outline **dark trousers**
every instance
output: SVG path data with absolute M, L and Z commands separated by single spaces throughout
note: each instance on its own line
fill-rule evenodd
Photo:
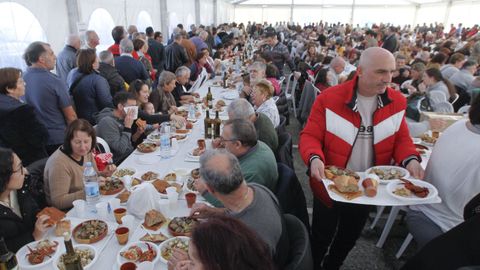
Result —
M 63 144 L 59 144 L 57 145 L 48 145 L 45 147 L 48 155 L 49 156 L 53 154 L 53 152 L 54 152 Z
M 339 269 L 347 255 L 354 246 L 362 231 L 367 219 L 370 207 L 366 205 L 362 205 L 345 203 L 334 202 L 333 208 L 329 208 L 323 204 L 320 200 L 314 198 L 312 229 L 312 249 L 315 267 L 316 270 L 323 269 Z

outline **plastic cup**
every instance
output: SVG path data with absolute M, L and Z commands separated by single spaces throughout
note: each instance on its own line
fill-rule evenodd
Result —
M 85 216 L 85 211 L 86 201 L 81 199 L 73 201 L 73 204 L 77 217 L 81 218 Z
M 115 230 L 115 234 L 117 238 L 118 242 L 120 245 L 124 245 L 128 242 L 129 234 L 129 229 L 126 227 L 120 227 Z
M 116 208 L 114 211 L 114 215 L 116 220 L 118 224 L 122 224 L 122 219 L 126 214 L 127 210 L 124 208 Z
M 175 208 L 177 204 L 178 199 L 178 195 L 179 195 L 175 187 L 169 187 L 167 188 L 166 189 L 167 195 L 170 207 L 173 208 Z
M 186 194 L 185 193 L 185 197 L 187 202 L 187 206 L 188 208 L 192 208 L 193 204 L 196 202 L 196 194 L 191 192 L 190 192 Z
M 212 139 L 207 139 L 205 140 L 206 146 L 206 150 L 209 150 L 213 148 L 212 145 Z
M 131 262 L 127 262 L 123 264 L 122 264 L 120 268 L 120 270 L 133 270 L 137 269 L 137 267 L 135 263 Z
M 121 207 L 120 203 L 120 199 L 116 198 L 112 198 L 107 202 L 111 204 L 110 205 L 112 209 L 116 209 Z
M 123 226 L 128 228 L 133 231 L 134 221 L 135 219 L 133 215 L 132 215 L 127 214 L 122 217 L 121 218 L 121 223 Z
M 101 202 L 96 204 L 96 208 L 98 216 L 102 218 L 107 218 L 108 216 L 108 203 L 106 202 Z
M 206 147 L 206 143 L 204 139 L 201 139 L 197 140 L 198 147 L 201 149 L 205 149 Z
M 126 106 L 128 107 L 124 107 L 124 108 L 125 113 L 129 114 L 128 113 L 129 110 L 133 110 L 134 112 L 133 119 L 137 119 L 138 117 L 138 106 Z
M 128 175 L 125 175 L 123 178 L 123 182 L 125 186 L 126 189 L 129 190 L 130 190 L 132 182 L 132 176 Z

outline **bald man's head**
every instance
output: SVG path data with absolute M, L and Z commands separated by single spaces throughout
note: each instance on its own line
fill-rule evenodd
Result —
M 223 149 L 219 150 L 207 150 L 200 158 L 200 174 L 202 179 L 209 188 L 222 194 L 227 195 L 239 188 L 244 181 L 239 162 L 235 156 L 229 152 Z
M 389 51 L 379 47 L 372 47 L 367 49 L 361 54 L 357 71 L 359 79 L 358 80 L 358 90 L 361 95 L 366 96 L 372 96 L 384 93 L 392 78 L 392 73 L 396 70 L 395 58 Z
M 66 45 L 68 45 L 73 47 L 78 50 L 79 48 L 80 50 L 81 42 L 79 35 L 75 34 L 71 34 L 67 37 L 66 41 Z

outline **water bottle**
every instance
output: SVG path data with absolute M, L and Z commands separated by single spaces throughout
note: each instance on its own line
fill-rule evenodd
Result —
M 193 103 L 190 103 L 188 109 L 188 117 L 189 119 L 193 119 L 197 118 L 195 116 L 195 108 Z
M 86 196 L 87 210 L 90 212 L 95 212 L 97 202 L 98 202 L 100 197 L 98 180 L 97 178 L 97 174 L 92 164 L 92 162 L 86 162 L 84 171 L 83 176 L 85 191 Z
M 160 135 L 160 154 L 161 158 L 166 159 L 170 157 L 171 155 L 170 133 L 170 124 L 165 122 L 161 124 Z

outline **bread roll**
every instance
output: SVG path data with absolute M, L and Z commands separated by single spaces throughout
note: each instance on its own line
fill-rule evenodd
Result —
M 335 185 L 338 190 L 339 191 L 345 193 L 358 192 L 359 190 L 358 183 L 357 181 L 354 177 L 343 175 L 339 176 L 336 176 L 333 180 Z

